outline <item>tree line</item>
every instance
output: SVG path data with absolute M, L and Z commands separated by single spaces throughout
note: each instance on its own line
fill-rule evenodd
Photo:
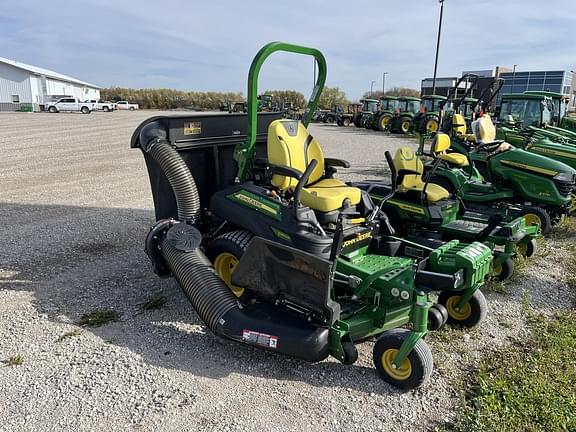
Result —
M 168 110 L 173 109 L 211 110 L 218 110 L 224 102 L 232 103 L 245 101 L 243 94 L 239 92 L 205 92 L 185 91 L 170 89 L 139 89 L 116 87 L 101 89 L 101 99 L 110 101 L 127 100 L 132 103 L 138 103 L 141 108 L 148 109 Z M 318 108 L 327 110 L 338 104 L 344 107 L 350 102 L 345 93 L 337 87 L 325 87 L 319 101 Z M 291 90 L 269 90 L 264 93 L 273 95 L 273 103 L 281 104 L 286 102 L 291 103 L 298 109 L 305 109 L 308 100 L 302 93 Z M 393 87 L 385 93 L 398 96 L 409 95 L 419 95 L 418 90 Z M 376 98 L 380 96 L 382 92 L 373 92 L 372 97 Z M 366 93 L 363 97 L 370 97 Z

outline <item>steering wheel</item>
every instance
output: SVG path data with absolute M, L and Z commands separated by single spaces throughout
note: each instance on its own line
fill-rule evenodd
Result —
M 503 142 L 504 141 L 499 140 L 497 141 L 479 144 L 476 147 L 476 151 L 490 153 L 496 151 L 500 146 Z

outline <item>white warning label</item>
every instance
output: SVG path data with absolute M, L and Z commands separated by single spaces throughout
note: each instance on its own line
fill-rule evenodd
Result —
M 243 340 L 250 343 L 275 349 L 277 348 L 278 338 L 279 337 L 275 336 L 250 330 L 244 329 L 243 332 Z

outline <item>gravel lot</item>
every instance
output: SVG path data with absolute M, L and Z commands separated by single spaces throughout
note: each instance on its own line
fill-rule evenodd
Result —
M 429 339 L 437 367 L 428 385 L 417 391 L 403 394 L 376 378 L 371 359 L 372 343 L 361 344 L 359 362 L 347 367 L 332 359 L 316 364 L 309 364 L 219 339 L 205 329 L 173 280 L 159 280 L 150 270 L 143 248 L 143 240 L 154 218 L 147 174 L 140 151 L 129 150 L 129 138 L 135 127 L 153 112 L 119 112 L 85 115 L 0 113 L 0 245 L 0 361 L 22 353 L 23 365 L 0 368 L 0 431 L 92 430 L 213 430 L 218 431 L 429 430 L 449 419 L 460 397 L 450 384 L 463 378 L 480 356 L 524 334 L 521 306 L 525 291 L 532 305 L 546 312 L 570 306 L 574 296 L 562 281 L 561 263 L 567 253 L 558 242 L 548 241 L 538 265 L 519 281 L 509 286 L 507 294 L 487 293 L 491 313 L 485 325 L 472 332 L 450 329 Z M 321 141 L 327 155 L 351 160 L 353 167 L 343 178 L 356 179 L 384 175 L 384 152 L 409 141 L 375 132 L 324 125 L 312 125 L 312 133 Z M 76 324 L 82 315 L 102 308 L 117 310 L 121 319 L 97 328 L 84 328 Z M 160 310 L 143 311 L 140 305 L 158 294 L 169 300 Z M 59 339 L 75 329 L 81 333 Z

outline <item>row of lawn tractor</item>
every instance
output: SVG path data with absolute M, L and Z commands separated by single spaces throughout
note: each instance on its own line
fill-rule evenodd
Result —
M 435 132 L 422 134 L 420 151 L 403 146 L 393 155 L 383 152 L 392 176 L 388 182 L 365 179 L 348 184 L 338 179 L 337 170 L 350 168 L 348 161 L 323 156 L 321 144 L 307 131 L 326 81 L 326 62 L 320 50 L 278 42 L 264 46 L 254 58 L 248 75 L 247 113 L 172 114 L 152 117 L 141 124 L 132 136 L 131 147 L 140 149 L 145 157 L 154 200 L 156 221 L 146 238 L 146 251 L 158 276 L 175 277 L 201 320 L 216 335 L 261 349 L 313 362 L 332 356 L 347 365 L 358 359 L 357 344 L 375 338 L 372 358 L 379 378 L 401 389 L 414 389 L 427 381 L 433 370 L 432 353 L 425 340 L 429 331 L 439 331 L 446 324 L 470 328 L 481 325 L 489 309 L 481 289 L 489 279 L 505 280 L 512 274 L 516 256 L 531 257 L 536 251 L 536 239 L 569 211 L 576 171 L 563 163 L 497 142 L 490 117 L 482 116 L 470 123 L 476 133 L 468 134 L 460 111 L 452 111 L 450 134 L 436 132 L 442 125 L 444 106 L 431 97 L 428 110 L 413 112 L 412 123 L 436 111 L 438 118 Z M 303 120 L 285 119 L 280 112 L 258 112 L 258 75 L 265 60 L 277 50 L 315 57 L 318 68 L 317 80 Z M 346 123 L 370 112 L 376 122 L 375 101 L 364 100 L 361 113 L 342 113 L 336 122 Z M 396 98 L 390 126 L 409 110 L 410 98 Z M 467 143 L 474 147 L 465 153 L 456 153 L 456 146 Z M 430 138 L 430 151 L 423 150 Z

